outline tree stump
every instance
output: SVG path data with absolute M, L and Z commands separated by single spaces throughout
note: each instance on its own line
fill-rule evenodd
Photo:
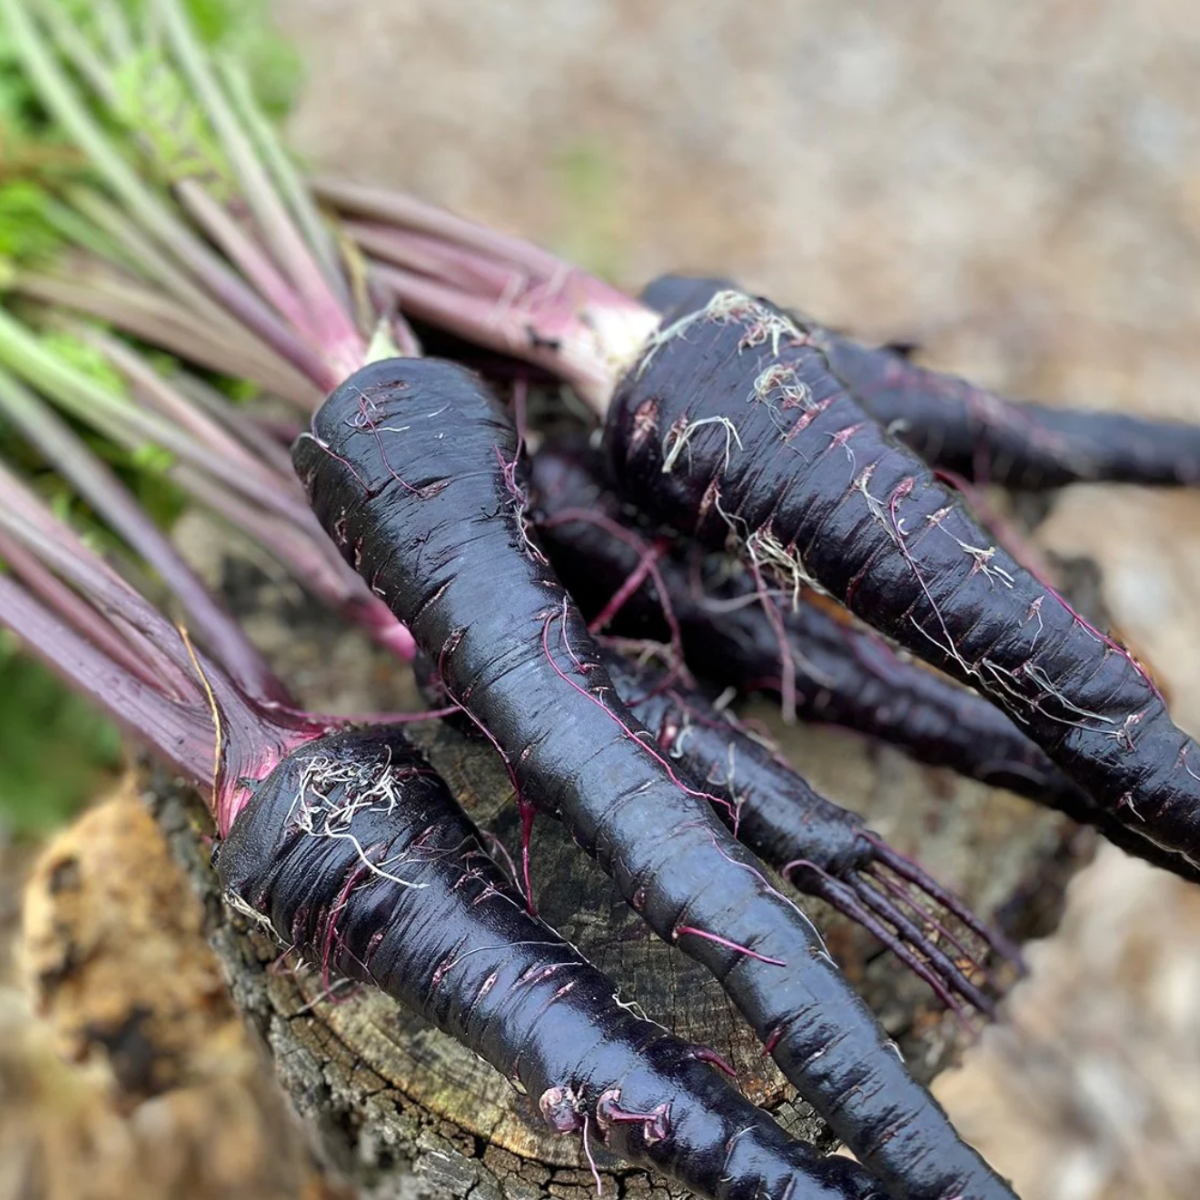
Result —
M 323 981 L 320 972 L 302 967 L 220 900 L 203 833 L 209 832 L 199 799 L 155 776 L 152 806 L 206 906 L 209 937 L 224 965 L 236 1003 L 265 1038 L 285 1091 L 310 1129 L 323 1162 L 366 1195 L 501 1200 L 592 1195 L 595 1186 L 577 1139 L 550 1137 L 531 1105 L 489 1066 L 379 993 Z M 906 760 L 901 754 L 846 733 L 809 727 L 783 729 L 775 723 L 784 751 L 819 789 L 862 814 L 898 849 L 919 858 L 932 873 L 1018 941 L 1047 933 L 1056 921 L 1066 882 L 1091 851 L 1092 837 L 1057 816 L 1015 797 Z M 612 884 L 552 821 L 539 817 L 531 844 L 535 893 L 541 914 L 619 983 L 622 997 L 687 1039 L 712 1047 L 734 1065 L 742 1090 L 797 1136 L 831 1147 L 834 1143 L 822 1122 L 790 1090 L 709 975 L 677 950 L 657 942 L 625 906 Z M 226 595 L 268 646 L 300 696 L 320 711 L 421 708 L 410 674 L 272 583 L 241 559 L 226 559 L 223 571 Z M 967 1036 L 923 985 L 863 932 L 816 902 L 801 903 L 825 934 L 830 950 L 900 1046 L 914 1074 L 927 1081 L 960 1054 Z M 508 777 L 490 749 L 437 722 L 410 728 L 479 825 L 515 853 L 520 837 Z M 592 1145 L 608 1196 L 673 1196 L 680 1190 L 614 1160 Z M 772 723 L 775 714 L 761 704 L 751 713 Z

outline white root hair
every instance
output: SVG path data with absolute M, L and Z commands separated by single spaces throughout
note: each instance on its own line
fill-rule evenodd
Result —
M 223 893 L 223 899 L 230 909 L 247 919 L 260 928 L 279 944 L 286 944 L 286 940 L 282 938 L 269 918 L 263 913 L 253 907 L 235 891 L 227 888 Z
M 799 551 L 794 544 L 785 546 L 769 526 L 754 530 L 745 541 L 745 548 L 756 567 L 767 571 L 785 585 L 790 594 L 793 610 L 799 603 L 801 590 L 806 587 L 820 594 L 829 595 L 828 591 L 812 576 L 805 566 Z
M 739 450 L 744 448 L 737 428 L 733 421 L 724 416 L 716 416 L 685 423 L 680 426 L 673 426 L 667 433 L 663 446 L 664 457 L 661 474 L 670 474 L 697 430 L 703 427 L 716 424 L 724 427 L 725 435 L 724 470 L 728 471 L 733 444 L 736 443 Z
M 395 774 L 389 749 L 385 754 L 369 763 L 352 762 L 323 754 L 313 755 L 304 760 L 296 793 L 286 817 L 291 825 L 309 836 L 350 842 L 363 866 L 373 875 L 406 888 L 423 888 L 427 886 L 407 880 L 386 869 L 403 860 L 403 855 L 381 863 L 372 862 L 351 827 L 356 815 L 369 811 L 391 813 L 399 802 L 399 780 Z M 339 788 L 345 789 L 342 798 L 334 801 L 333 794 Z
M 737 289 L 726 289 L 716 293 L 704 307 L 682 317 L 671 324 L 654 332 L 645 343 L 636 376 L 641 377 L 659 350 L 672 341 L 682 339 L 694 325 L 704 321 L 726 324 L 735 321 L 743 322 L 748 326 L 739 344 L 740 351 L 771 342 L 773 356 L 777 356 L 782 342 L 792 345 L 806 344 L 810 339 L 787 314 L 773 310 L 761 301 Z
M 773 394 L 778 394 L 782 401 L 784 407 L 802 408 L 806 411 L 812 411 L 815 407 L 810 386 L 800 378 L 795 368 L 784 363 L 776 362 L 769 366 L 758 375 L 753 384 L 752 398 L 769 404 Z
M 723 324 L 733 321 L 742 322 L 748 326 L 739 344 L 739 351 L 763 345 L 770 341 L 773 355 L 778 356 L 780 343 L 786 339 L 788 345 L 805 345 L 809 340 L 789 314 L 771 308 L 760 300 L 736 290 L 724 290 L 713 296 L 703 312 L 707 318 Z
M 697 310 L 675 321 L 669 326 L 661 327 L 651 334 L 645 343 L 642 355 L 637 368 L 636 377 L 640 379 L 659 350 L 672 341 L 681 339 L 686 340 L 685 336 L 688 330 L 703 319 L 707 312 L 707 308 Z

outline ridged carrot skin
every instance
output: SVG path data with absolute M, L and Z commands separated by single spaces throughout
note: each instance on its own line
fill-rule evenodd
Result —
M 411 630 L 453 696 L 495 741 L 524 799 L 559 817 L 580 845 L 616 880 L 624 897 L 654 931 L 711 969 L 787 1076 L 896 1198 L 1011 1200 L 1012 1192 L 958 1136 L 937 1103 L 909 1076 L 880 1027 L 834 966 L 808 919 L 769 884 L 755 859 L 728 834 L 705 800 L 681 788 L 646 732 L 618 701 L 585 624 L 549 568 L 526 522 L 514 430 L 477 376 L 452 364 L 428 360 L 386 360 L 358 371 L 330 396 L 293 452 L 297 467 L 319 519 L 353 564 Z
M 625 494 L 648 513 L 715 547 L 733 543 L 790 587 L 816 584 L 896 642 L 980 690 L 1017 720 L 1046 753 L 1118 821 L 1196 863 L 1200 853 L 1200 757 L 1194 741 L 1175 726 L 1153 684 L 1128 654 L 1083 622 L 1057 594 L 1029 574 L 985 533 L 917 456 L 888 437 L 831 371 L 817 341 L 785 311 L 740 292 L 720 292 L 703 308 L 662 331 L 623 378 L 609 411 L 606 434 L 615 476 Z
M 1106 482 L 1156 486 L 1200 486 L 1200 426 L 1183 422 L 1008 399 L 956 376 L 923 367 L 893 346 L 870 347 L 802 318 L 834 371 L 872 416 L 931 465 L 973 481 L 1027 490 L 1043 490 L 1081 482 Z M 701 307 L 718 291 L 737 287 L 727 280 L 665 275 L 648 284 L 641 298 L 662 313 Z
M 692 686 L 651 664 L 636 663 L 613 645 L 603 644 L 603 660 L 621 701 L 654 733 L 658 748 L 690 786 L 711 796 L 712 809 L 740 842 L 784 875 L 801 893 L 818 897 L 874 935 L 935 992 L 946 1006 L 965 1017 L 960 998 L 987 1016 L 994 1016 L 994 1002 L 971 978 L 972 969 L 983 969 L 982 953 L 959 944 L 965 958 L 955 958 L 942 950 L 936 935 L 944 910 L 1002 956 L 1016 957 L 1013 948 L 976 919 L 957 898 L 939 887 L 919 866 L 895 852 L 856 815 L 820 795 L 774 751 L 716 708 Z M 433 707 L 443 708 L 449 700 L 443 683 L 423 654 L 413 663 L 422 693 Z M 479 730 L 461 713 L 447 717 L 464 735 L 483 740 Z M 878 868 L 899 866 L 903 874 L 890 873 L 881 883 Z M 935 907 L 934 925 L 923 919 L 931 899 Z
M 795 608 L 781 603 L 779 614 L 795 679 L 795 711 L 802 720 L 836 725 L 893 744 L 917 761 L 953 769 L 963 776 L 1008 789 L 1094 828 L 1127 853 L 1198 884 L 1200 870 L 1116 820 L 1059 769 L 1013 720 L 986 699 L 916 662 L 903 658 L 876 633 L 838 617 L 805 588 Z M 556 571 L 589 620 L 600 612 L 639 567 L 640 551 L 597 524 L 575 516 L 584 511 L 620 523 L 646 540 L 654 535 L 631 514 L 599 477 L 599 457 L 584 437 L 559 437 L 542 448 L 530 465 L 533 516 Z M 709 555 L 691 563 L 677 551 L 657 558 L 657 568 L 679 630 L 688 667 L 719 689 L 779 691 L 786 666 L 778 633 L 757 598 L 748 572 L 731 571 L 727 555 Z M 615 634 L 666 642 L 671 634 L 656 583 L 648 578 L 629 593 L 608 628 Z
M 616 1001 L 616 986 L 543 922 L 527 914 L 519 896 L 482 848 L 476 831 L 422 755 L 394 728 L 334 734 L 291 755 L 261 784 L 220 850 L 218 867 L 222 883 L 239 903 L 266 917 L 281 940 L 334 974 L 376 985 L 482 1056 L 529 1096 L 530 1115 L 559 1134 L 581 1134 L 628 1161 L 665 1173 L 695 1192 L 722 1200 L 794 1197 L 818 1200 L 885 1200 L 884 1193 L 862 1168 L 845 1159 L 824 1156 L 789 1138 L 768 1115 L 744 1099 L 689 1045 Z
M 1010 789 L 1056 808 L 1062 793 L 1077 804 L 1080 791 L 1006 715 L 987 701 L 924 666 L 901 658 L 880 636 L 833 612 L 805 588 L 796 605 L 777 606 L 794 673 L 796 714 L 806 721 L 838 725 L 898 746 L 917 761 L 949 767 L 967 777 Z M 657 560 L 690 668 L 720 688 L 779 691 L 784 667 L 780 637 L 756 597 L 754 581 L 722 555 L 689 562 L 678 552 Z M 535 521 L 557 573 L 590 619 L 638 567 L 638 551 L 595 524 L 560 516 L 586 510 L 625 524 L 626 517 L 616 496 L 597 478 L 598 458 L 582 438 L 557 440 L 542 448 L 530 466 L 531 492 Z M 629 596 L 610 627 L 616 633 L 667 641 L 669 632 L 655 585 L 648 579 Z

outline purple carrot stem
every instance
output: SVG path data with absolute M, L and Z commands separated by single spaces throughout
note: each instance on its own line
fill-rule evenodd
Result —
M 15 539 L 0 531 L 0 561 L 5 562 L 20 579 L 27 590 L 41 603 L 58 614 L 89 643 L 131 677 L 150 688 L 160 687 L 162 682 L 147 665 L 84 600 L 46 569 Z

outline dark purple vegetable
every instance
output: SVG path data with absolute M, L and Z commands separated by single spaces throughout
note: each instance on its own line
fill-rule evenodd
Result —
M 969 517 L 956 496 L 937 483 L 920 460 L 890 440 L 832 374 L 807 328 L 770 303 L 728 290 L 656 335 L 619 384 L 608 415 L 607 436 L 615 472 L 625 493 L 644 510 L 713 546 L 736 542 L 741 553 L 790 588 L 816 584 L 901 645 L 980 690 L 1025 726 L 1031 737 L 1115 819 L 1194 862 L 1200 854 L 1200 775 L 1194 775 L 1188 758 L 1199 760 L 1194 741 L 1172 724 L 1160 694 L 1128 653 L 1085 623 L 1057 594 L 1024 570 Z
M 960 1018 L 966 1015 L 956 996 L 990 1017 L 995 1015 L 993 1002 L 971 977 L 983 968 L 976 951 L 968 949 L 943 923 L 942 915 L 921 905 L 930 901 L 981 939 L 985 947 L 1019 962 L 1019 954 L 915 865 L 891 849 L 855 815 L 818 794 L 768 746 L 744 730 L 728 713 L 720 712 L 693 687 L 648 664 L 637 664 L 611 644 L 603 643 L 602 658 L 620 699 L 655 736 L 658 747 L 695 792 L 709 795 L 715 813 L 740 842 L 791 880 L 800 892 L 820 898 L 876 936 Z M 449 702 L 445 686 L 424 654 L 414 664 L 425 699 L 440 708 Z M 468 736 L 481 734 L 466 716 L 447 718 Z M 941 935 L 959 951 L 957 960 L 944 953 L 937 942 Z
M 1012 401 L 957 377 L 911 362 L 911 347 L 869 347 L 801 318 L 838 376 L 873 417 L 930 464 L 970 480 L 1022 489 L 1047 489 L 1078 482 L 1099 481 L 1163 486 L 1200 485 L 1200 427 L 1182 422 L 1150 419 L 1127 414 Z M 664 276 L 647 286 L 642 298 L 661 312 L 689 304 L 701 308 L 715 292 L 737 286 L 724 280 Z
M 723 554 L 658 553 L 655 558 L 656 574 L 628 590 L 654 537 L 599 479 L 600 457 L 584 436 L 558 438 L 541 449 L 530 466 L 531 500 L 539 534 L 558 575 L 590 621 L 613 609 L 612 598 L 621 592 L 622 604 L 604 626 L 617 635 L 668 642 L 677 632 L 688 667 L 721 689 L 781 691 L 787 671 L 794 677 L 792 704 L 801 720 L 838 725 L 898 746 L 917 761 L 949 767 L 962 775 L 1012 790 L 1094 828 L 1127 852 L 1197 883 L 1200 875 L 1182 856 L 1163 850 L 1101 809 L 1002 711 L 978 695 L 923 665 L 900 657 L 887 642 L 805 588 L 796 606 L 776 606 L 783 637 L 772 621 L 748 572 Z
M 0 472 L 0 550 L 17 579 L 0 573 L 0 620 L 74 685 L 96 699 L 136 737 L 208 793 L 221 842 L 217 870 L 234 905 L 271 925 L 282 941 L 327 971 L 376 984 L 481 1055 L 532 1096 L 532 1113 L 559 1134 L 581 1133 L 589 1155 L 593 1144 L 671 1175 L 691 1191 L 714 1197 L 805 1196 L 820 1200 L 886 1200 L 880 1187 L 860 1166 L 842 1158 L 823 1158 L 788 1135 L 705 1065 L 720 1060 L 633 1013 L 616 999 L 617 987 L 544 923 L 526 914 L 519 897 L 480 846 L 476 832 L 435 772 L 396 727 L 328 733 L 327 721 L 262 705 L 243 695 L 219 666 L 196 653 L 167 621 Z
M 760 1196 L 883 1199 L 884 1193 L 862 1168 L 844 1158 L 822 1157 L 796 1141 L 704 1064 L 708 1056 L 616 1002 L 614 984 L 542 922 L 526 913 L 521 899 L 482 848 L 475 830 L 426 761 L 395 729 L 335 734 L 289 757 L 259 787 L 254 801 L 234 825 L 217 861 L 223 883 L 241 902 L 269 919 L 279 938 L 336 974 L 374 984 L 477 1052 L 529 1096 L 530 1108 L 557 1133 L 582 1135 L 588 1154 L 598 1144 L 631 1162 L 653 1167 L 703 1195 L 754 1200 Z
M 925 368 L 889 347 L 869 347 L 829 332 L 822 342 L 831 366 L 875 418 L 930 463 L 974 481 L 1030 490 L 1052 488 L 1078 482 L 1108 482 L 1160 486 L 1200 485 L 1200 428 L 1183 422 L 1009 400 L 958 377 Z
M 378 268 L 380 283 L 417 315 L 563 375 L 607 424 L 606 438 L 616 478 L 626 496 L 650 516 L 715 547 L 734 544 L 748 561 L 793 593 L 814 583 L 910 651 L 975 687 L 1025 727 L 1033 740 L 1117 822 L 1196 863 L 1200 852 L 1200 775 L 1193 772 L 1196 744 L 1172 723 L 1160 693 L 1127 651 L 1083 621 L 1056 593 L 1025 570 L 977 524 L 917 456 L 893 441 L 829 370 L 818 332 L 771 304 L 733 290 L 719 291 L 703 309 L 670 321 L 543 251 L 402 199 L 335 187 L 334 202 L 394 222 L 376 250 L 398 265 Z
M 794 609 L 786 602 L 775 605 L 784 635 L 782 644 L 751 574 L 723 555 L 691 555 L 678 546 L 675 553 L 660 555 L 657 565 L 689 667 L 719 687 L 780 692 L 786 653 L 794 680 L 795 712 L 806 721 L 839 725 L 900 746 L 919 761 L 948 766 L 966 776 L 1016 791 L 1053 806 L 1058 792 L 1080 790 L 995 706 L 920 664 L 901 659 L 887 642 L 805 587 Z M 557 572 L 589 618 L 597 614 L 637 568 L 639 553 L 605 526 L 582 518 L 584 510 L 624 525 L 627 519 L 618 500 L 595 476 L 600 461 L 583 440 L 561 439 L 544 447 L 532 462 L 530 476 L 535 519 Z M 626 598 L 610 627 L 617 634 L 668 641 L 671 633 L 654 581 L 647 579 Z
M 995 1016 L 992 1001 L 969 975 L 982 964 L 920 901 L 933 904 L 966 927 L 989 948 L 1015 959 L 1015 951 L 915 864 L 892 849 L 857 816 L 820 795 L 778 755 L 685 684 L 666 680 L 663 672 L 610 652 L 604 660 L 618 693 L 642 723 L 655 732 L 658 746 L 697 785 L 724 801 L 713 808 L 741 842 L 786 876 L 800 892 L 820 898 L 873 934 L 932 988 L 948 1007 L 959 1012 L 955 994 L 989 1016 Z M 938 945 L 939 932 L 956 947 L 961 962 Z
M 784 1072 L 858 1156 L 897 1197 L 1011 1197 L 1011 1191 L 957 1135 L 937 1103 L 909 1076 L 872 1016 L 840 976 L 810 923 L 767 882 L 753 857 L 733 840 L 704 801 L 681 786 L 645 731 L 616 699 L 595 645 L 527 528 L 514 431 L 477 376 L 443 362 L 393 359 L 366 366 L 333 393 L 294 450 L 297 468 L 321 522 L 432 659 L 449 693 L 494 740 L 524 800 L 560 817 L 580 845 L 616 880 L 625 898 L 655 931 L 712 970 Z

